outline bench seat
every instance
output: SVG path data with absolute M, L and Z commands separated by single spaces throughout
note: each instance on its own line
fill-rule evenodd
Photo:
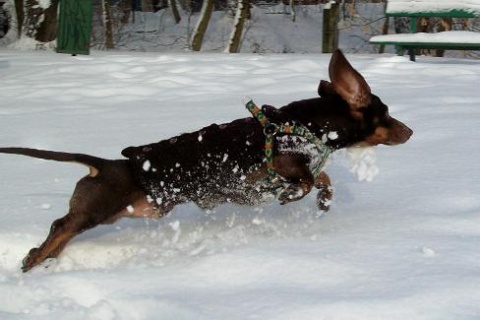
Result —
M 435 48 L 440 49 L 444 48 L 445 49 L 469 50 L 480 49 L 480 33 L 469 31 L 442 31 L 444 32 L 432 33 L 422 33 L 424 32 L 405 34 L 398 34 L 378 35 L 371 38 L 370 43 L 375 44 L 396 45 L 403 48 L 422 48 L 431 49 Z

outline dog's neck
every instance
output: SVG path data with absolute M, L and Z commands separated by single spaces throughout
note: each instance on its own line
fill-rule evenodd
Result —
M 293 102 L 279 109 L 282 113 L 287 114 L 290 119 L 298 121 L 304 125 L 319 138 L 323 138 L 327 146 L 333 149 L 339 149 L 353 145 L 364 138 L 360 133 L 361 123 L 352 117 L 347 103 L 338 97 L 328 97 L 326 98 L 315 98 Z

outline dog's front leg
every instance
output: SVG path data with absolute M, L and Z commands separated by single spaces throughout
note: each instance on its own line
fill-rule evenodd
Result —
M 315 180 L 315 187 L 319 190 L 317 194 L 317 205 L 320 210 L 324 211 L 328 211 L 330 207 L 331 202 L 333 195 L 333 188 L 331 184 L 331 181 L 329 177 L 323 170 Z
M 285 154 L 276 156 L 274 160 L 274 164 L 276 172 L 290 183 L 284 190 L 282 190 L 278 198 L 281 205 L 295 201 L 300 200 L 310 192 L 314 184 L 314 178 L 308 166 L 308 160 L 305 156 L 296 154 Z

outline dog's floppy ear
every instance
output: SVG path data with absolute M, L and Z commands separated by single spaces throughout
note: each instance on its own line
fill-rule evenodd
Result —
M 329 82 L 324 80 L 321 80 L 318 88 L 318 92 L 319 96 L 324 97 L 337 94 L 332 84 L 332 83 Z
M 371 90 L 364 78 L 355 70 L 347 60 L 341 51 L 337 49 L 332 56 L 329 67 L 329 74 L 334 90 L 349 104 L 353 116 L 357 118 L 362 116 L 360 109 L 369 106 L 371 99 Z

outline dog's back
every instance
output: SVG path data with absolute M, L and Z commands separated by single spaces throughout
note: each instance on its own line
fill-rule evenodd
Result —
M 180 135 L 167 140 L 143 146 L 126 148 L 121 153 L 130 160 L 131 166 L 138 183 L 159 203 L 170 201 L 177 203 L 189 201 L 195 201 L 199 204 L 216 194 L 221 195 L 237 187 L 234 183 L 244 180 L 247 175 L 256 170 L 262 162 L 264 139 L 261 126 L 252 118 L 247 118 L 220 125 L 214 124 L 197 131 Z

